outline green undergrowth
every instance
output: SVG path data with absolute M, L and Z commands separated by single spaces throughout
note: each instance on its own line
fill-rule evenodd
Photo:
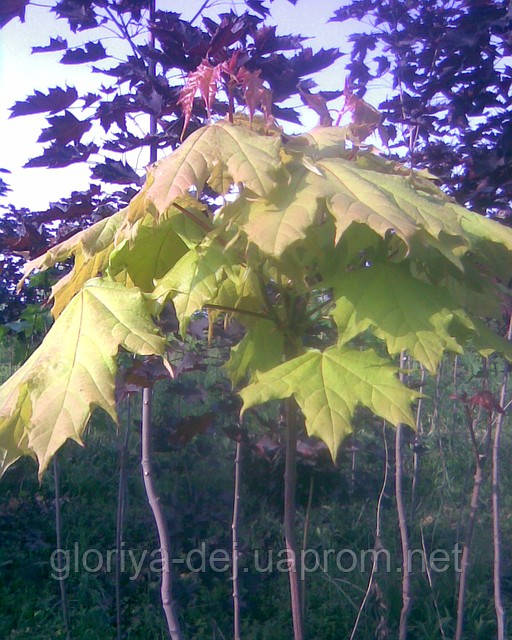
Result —
M 195 549 L 230 551 L 234 443 L 228 436 L 235 425 L 238 406 L 219 370 L 211 368 L 157 384 L 154 408 L 155 471 L 171 533 L 174 557 L 182 561 Z M 373 548 L 376 500 L 382 484 L 385 461 L 382 423 L 365 411 L 358 412 L 354 437 L 345 443 L 334 467 L 327 456 L 300 456 L 297 494 L 299 541 L 302 536 L 312 476 L 313 492 L 307 548 L 330 558 L 324 567 L 307 574 L 306 617 L 309 637 L 330 640 L 348 637 L 366 587 L 371 563 L 350 571 L 351 554 Z M 73 638 L 89 640 L 115 638 L 114 571 L 87 572 L 80 563 L 84 553 L 91 548 L 104 554 L 114 548 L 118 469 L 119 438 L 106 415 L 95 414 L 84 450 L 70 441 L 59 455 L 65 549 L 79 559 L 78 572 L 71 567 L 67 585 Z M 49 640 L 64 637 L 57 580 L 52 579 L 51 554 L 55 548 L 53 472 L 49 471 L 38 484 L 36 464 L 26 459 L 13 466 L 3 479 L 0 502 L 0 639 Z M 281 452 L 264 446 L 277 437 L 278 427 L 273 407 L 265 407 L 256 418 L 247 413 L 248 440 L 243 454 L 240 537 L 241 555 L 240 583 L 243 638 L 250 640 L 289 640 L 292 633 L 289 619 L 287 574 L 276 570 L 276 558 L 283 545 L 281 536 L 283 459 Z M 455 544 L 462 541 L 472 479 L 472 457 L 461 404 L 449 397 L 453 392 L 453 360 L 444 359 L 436 401 L 436 380 L 428 377 L 423 408 L 423 436 L 416 438 L 408 431 L 406 453 L 406 488 L 411 489 L 413 447 L 420 451 L 416 509 L 411 519 L 411 547 L 417 551 L 423 542 L 428 551 L 439 550 L 452 554 Z M 230 571 L 191 571 L 179 562 L 175 564 L 176 594 L 187 639 L 231 638 L 232 611 Z M 396 633 L 400 610 L 400 546 L 393 495 L 393 467 L 394 429 L 386 428 L 391 473 L 382 499 L 382 542 L 392 559 L 389 573 L 382 565 L 359 627 L 358 638 L 371 640 L 378 625 L 385 624 L 391 634 Z M 490 529 L 488 466 L 476 530 L 468 590 L 466 638 L 487 640 L 495 633 L 492 594 L 492 553 Z M 456 572 L 451 561 L 445 571 L 432 573 L 432 591 L 417 552 L 413 580 L 414 601 L 410 625 L 411 637 L 439 638 L 439 619 L 434 599 L 448 638 L 453 633 Z M 122 576 L 122 613 L 124 637 L 133 640 L 166 637 L 159 601 L 159 573 L 149 569 L 149 560 L 134 580 L 130 565 Z M 156 531 L 144 497 L 139 464 L 139 397 L 132 399 L 124 548 L 137 555 L 157 548 Z M 512 605 L 512 566 L 508 562 L 512 532 L 512 480 L 506 468 L 512 438 L 506 428 L 503 443 L 503 488 L 504 591 L 507 605 Z M 468 355 L 458 362 L 457 394 L 479 388 L 484 374 L 479 357 Z M 184 418 L 212 413 L 210 428 L 184 445 L 175 441 Z M 499 359 L 490 361 L 488 372 L 491 386 L 495 391 L 503 373 Z M 258 571 L 253 564 L 256 549 L 262 566 L 274 553 L 274 571 Z M 342 571 L 328 550 L 344 551 Z M 125 425 L 128 411 L 126 400 L 120 411 Z M 412 384 L 420 378 L 415 368 L 410 374 Z M 192 558 L 197 569 L 201 557 L 196 551 Z

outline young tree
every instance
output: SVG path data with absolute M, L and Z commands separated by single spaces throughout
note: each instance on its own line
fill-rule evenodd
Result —
M 220 313 L 236 317 L 245 326 L 245 337 L 233 350 L 226 367 L 244 402 L 243 411 L 263 402 L 294 397 L 288 404 L 287 427 L 292 442 L 300 407 L 308 434 L 323 439 L 334 457 L 341 442 L 350 431 L 354 409 L 361 404 L 394 425 L 415 423 L 409 406 L 419 395 L 397 379 L 396 355 L 405 350 L 433 373 L 446 349 L 460 353 L 469 338 L 478 348 L 511 354 L 510 344 L 486 328 L 481 316 L 501 317 L 502 292 L 497 280 L 506 278 L 512 265 L 512 230 L 459 207 L 425 178 L 372 153 L 345 147 L 351 128 L 321 127 L 301 136 L 288 136 L 271 124 L 238 116 L 195 130 L 177 150 L 149 170 L 145 186 L 126 208 L 76 235 L 26 266 L 26 274 L 74 256 L 74 267 L 54 289 L 55 322 L 40 348 L 0 389 L 0 440 L 4 470 L 22 454 L 37 457 L 41 475 L 55 452 L 70 437 L 78 442 L 95 405 L 116 419 L 113 391 L 116 352 L 121 347 L 137 354 L 164 354 L 165 340 L 152 319 L 172 300 L 183 334 L 194 312 L 205 308 L 213 319 Z M 207 189 L 230 196 L 222 207 L 213 210 L 193 196 Z M 299 594 L 296 576 L 296 549 L 287 535 L 292 593 Z M 382 349 L 363 348 L 357 337 L 368 330 L 382 341 Z M 304 637 L 300 609 L 294 612 L 295 639 Z M 294 475 L 293 447 L 288 447 L 289 479 Z M 326 320 L 336 331 L 325 331 Z

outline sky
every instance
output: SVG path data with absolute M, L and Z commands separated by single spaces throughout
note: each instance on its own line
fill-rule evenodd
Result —
M 67 28 L 67 22 L 58 19 L 46 7 L 28 6 L 25 24 L 16 18 L 0 31 L 0 140 L 0 168 L 11 170 L 11 174 L 2 174 L 12 190 L 4 200 L 18 207 L 27 207 L 33 210 L 46 209 L 49 203 L 69 194 L 74 190 L 86 190 L 89 183 L 89 169 L 86 164 L 76 165 L 61 169 L 23 168 L 28 159 L 41 154 L 43 146 L 35 142 L 46 122 L 43 115 L 9 118 L 9 108 L 18 100 L 23 100 L 36 89 L 46 92 L 48 87 L 76 86 L 79 94 L 95 89 L 107 77 L 91 72 L 87 65 L 62 65 L 57 63 L 63 52 L 31 54 L 31 46 L 48 44 L 50 37 L 63 36 L 75 47 L 100 36 L 99 30 L 72 34 Z M 311 37 L 305 44 L 315 49 L 337 47 L 343 52 L 349 52 L 348 37 L 352 29 L 363 30 L 362 25 L 327 22 L 344 0 L 299 0 L 294 8 L 287 0 L 274 0 L 271 6 L 273 16 L 266 22 L 278 25 L 278 32 L 298 34 Z M 314 76 L 321 89 L 338 90 L 343 88 L 345 74 L 344 68 L 349 56 L 344 56 L 327 70 Z M 177 11 L 185 19 L 191 18 L 202 4 L 202 0 L 157 0 L 157 9 Z M 219 10 L 243 10 L 237 2 L 217 1 L 209 12 L 213 17 Z M 302 109 L 304 127 L 309 128 L 317 123 L 317 115 Z M 128 159 L 141 171 L 147 161 L 144 156 Z M 88 143 L 103 132 L 97 129 L 89 132 L 82 141 Z M 108 40 L 104 44 L 107 49 L 118 45 L 120 56 L 124 45 Z M 84 117 L 83 113 L 76 113 L 77 117 Z

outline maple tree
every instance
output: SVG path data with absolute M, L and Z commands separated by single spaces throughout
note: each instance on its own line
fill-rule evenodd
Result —
M 3 471 L 23 454 L 37 458 L 41 475 L 55 452 L 69 437 L 79 442 L 92 410 L 97 405 L 116 418 L 113 390 L 116 351 L 120 348 L 139 354 L 164 354 L 166 340 L 153 319 L 172 302 L 183 334 L 195 313 L 206 309 L 212 324 L 221 313 L 240 322 L 246 334 L 231 352 L 226 368 L 243 401 L 242 413 L 269 400 L 295 398 L 286 402 L 290 443 L 295 442 L 299 406 L 308 434 L 322 438 L 335 458 L 340 443 L 350 432 L 355 408 L 361 405 L 394 425 L 415 425 L 410 406 L 419 395 L 399 380 L 396 356 L 406 350 L 428 370 L 434 373 L 445 350 L 460 353 L 469 342 L 483 352 L 499 351 L 512 359 L 511 345 L 485 326 L 485 317 L 500 319 L 507 294 L 504 285 L 512 266 L 512 230 L 462 208 L 439 190 L 430 178 L 351 144 L 351 127 L 319 127 L 303 135 L 289 136 L 269 122 L 236 114 L 232 122 L 222 119 L 194 131 L 175 152 L 149 168 L 145 185 L 125 208 L 54 247 L 25 266 L 25 276 L 73 257 L 75 266 L 53 288 L 55 324 L 35 354 L 0 388 L 0 442 Z M 365 347 L 365 335 L 379 339 L 372 348 Z M 204 192 L 224 197 L 222 204 L 217 198 L 197 199 Z M 300 621 L 295 621 L 296 637 L 301 637 Z

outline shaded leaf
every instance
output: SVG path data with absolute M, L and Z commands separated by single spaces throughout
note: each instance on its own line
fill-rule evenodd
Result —
M 282 362 L 284 355 L 284 335 L 271 321 L 262 319 L 252 323 L 248 328 L 246 334 L 239 344 L 231 349 L 230 358 L 225 367 L 232 382 L 235 386 L 240 382 L 247 378 L 251 381 L 260 373 L 273 368 Z
M 63 64 L 80 64 L 105 59 L 107 55 L 106 51 L 101 43 L 102 42 L 86 42 L 83 48 L 68 49 L 59 61 Z
M 201 253 L 195 250 L 190 250 L 175 264 L 163 278 L 158 281 L 152 296 L 156 300 L 162 305 L 168 297 L 172 299 L 180 325 L 180 332 L 184 335 L 191 316 L 194 312 L 202 308 L 204 304 L 214 299 L 217 293 L 219 284 L 219 273 L 222 269 L 226 259 L 221 249 L 215 246 L 210 246 Z
M 98 164 L 91 168 L 91 177 L 105 182 L 119 184 L 134 184 L 138 185 L 142 182 L 140 176 L 135 172 L 131 166 L 124 162 L 116 160 L 110 158 L 106 158 L 104 163 Z
M 388 352 L 393 356 L 405 350 L 434 374 L 445 350 L 461 353 L 463 348 L 450 333 L 449 329 L 455 313 L 471 327 L 471 322 L 457 306 L 457 301 L 452 299 L 448 291 L 433 286 L 412 277 L 407 264 L 377 264 L 355 271 L 333 273 L 328 282 L 334 286 L 334 299 L 337 305 L 332 314 L 338 327 L 343 344 L 370 327 L 376 336 L 386 341 Z
M 68 108 L 78 97 L 77 90 L 73 87 L 66 87 L 65 90 L 59 87 L 49 88 L 47 95 L 37 90 L 23 101 L 16 102 L 11 108 L 11 113 L 10 117 L 46 112 L 55 113 Z M 68 143 L 71 139 L 66 141 Z
M 169 220 L 157 227 L 151 225 L 153 218 L 148 215 L 147 225 L 141 224 L 134 238 L 121 240 L 109 256 L 109 273 L 114 276 L 124 270 L 128 273 L 133 283 L 144 291 L 152 291 L 154 287 L 154 280 L 163 277 L 169 270 L 187 251 L 187 247 L 173 229 L 173 221 Z
M 50 37 L 50 41 L 48 45 L 42 46 L 38 46 L 32 47 L 32 53 L 52 52 L 67 49 L 68 44 L 66 39 L 59 36 L 55 38 Z
M 91 122 L 88 120 L 79 120 L 69 111 L 65 111 L 63 116 L 56 116 L 46 119 L 51 126 L 43 130 L 38 139 L 38 142 L 45 142 L 55 140 L 60 145 L 65 145 L 73 141 L 77 146 L 82 137 L 91 127 Z
M 4 27 L 9 21 L 17 17 L 24 23 L 26 7 L 29 3 L 29 0 L 4 0 L 0 6 L 0 28 Z

